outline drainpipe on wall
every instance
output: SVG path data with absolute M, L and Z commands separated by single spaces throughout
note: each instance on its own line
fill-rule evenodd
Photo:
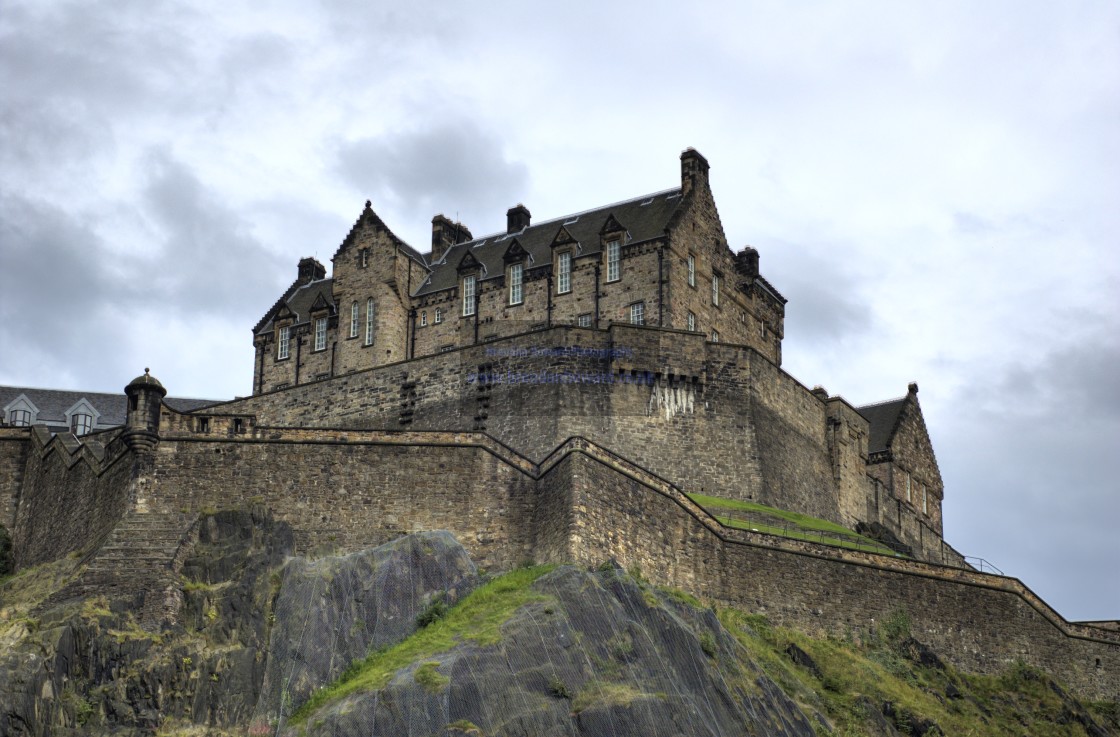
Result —
M 332 378 L 335 374 L 336 358 L 337 340 L 332 342 L 331 348 L 330 371 L 330 375 Z
M 593 326 L 598 330 L 599 324 L 599 320 L 600 284 L 600 264 L 596 263 L 594 268 L 595 282 L 595 296 L 593 322 Z
M 300 384 L 299 383 L 301 348 L 302 340 L 300 336 L 296 334 L 295 339 L 296 346 L 295 367 L 295 374 L 293 386 Z
M 416 317 L 417 311 L 415 307 L 411 307 L 408 314 L 408 329 L 409 337 L 406 352 L 406 359 L 410 359 L 414 358 L 416 331 L 417 326 L 416 321 Z
M 546 326 L 551 328 L 552 324 L 553 301 L 552 297 L 553 291 L 553 277 L 550 272 L 547 279 L 547 288 L 548 289 Z
M 659 246 L 658 251 L 658 270 L 659 274 L 658 285 L 658 327 L 664 327 L 663 322 L 663 285 L 664 281 L 663 262 L 663 254 L 664 246 Z

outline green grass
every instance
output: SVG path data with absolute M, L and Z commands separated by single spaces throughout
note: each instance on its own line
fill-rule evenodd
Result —
M 862 550 L 888 555 L 896 555 L 895 551 L 870 538 L 860 535 L 841 525 L 825 520 L 756 503 L 697 494 L 687 494 L 690 499 L 705 509 L 722 524 L 728 527 L 765 533 L 799 540 L 815 542 L 844 548 Z M 735 517 L 736 512 L 752 515 L 753 519 L 748 520 Z M 767 517 L 775 519 L 774 523 L 762 521 Z M 778 524 L 776 520 L 782 520 L 789 525 Z
M 356 692 L 377 690 L 387 685 L 396 672 L 419 660 L 425 660 L 452 649 L 460 642 L 470 641 L 482 646 L 495 644 L 501 640 L 500 628 L 518 608 L 529 603 L 551 599 L 531 590 L 529 586 L 556 566 L 534 566 L 513 571 L 483 585 L 447 611 L 445 615 L 391 648 L 373 653 L 352 665 L 333 683 L 319 690 L 292 715 L 290 722 L 299 725 L 312 713 L 324 705 Z
M 1001 675 L 965 675 L 948 666 L 943 670 L 920 666 L 897 650 L 897 639 L 904 635 L 905 615 L 899 612 L 883 621 L 881 636 L 857 641 L 834 637 L 812 637 L 787 629 L 773 626 L 762 617 L 731 609 L 718 610 L 720 621 L 749 652 L 753 661 L 807 712 L 822 710 L 836 728 L 831 735 L 865 735 L 868 722 L 865 705 L 891 702 L 902 716 L 895 719 L 896 726 L 905 734 L 908 719 L 930 720 L 939 726 L 943 735 L 983 735 L 990 737 L 1084 735 L 1084 730 L 1063 716 L 1063 704 L 1044 673 L 1019 663 L 1011 664 Z M 794 665 L 784 651 L 793 642 L 812 658 L 822 674 L 819 679 L 807 669 Z M 1118 707 L 1109 701 L 1090 705 L 1090 710 L 1105 719 Z M 945 696 L 951 684 L 965 695 L 953 700 Z

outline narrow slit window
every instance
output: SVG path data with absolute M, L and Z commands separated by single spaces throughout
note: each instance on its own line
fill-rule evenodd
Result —
M 612 282 L 620 279 L 620 241 L 612 241 L 607 244 L 607 281 Z
M 522 280 L 523 278 L 523 265 L 518 263 L 510 265 L 509 276 L 509 304 L 514 305 L 521 304 L 523 300 Z
M 327 323 L 328 321 L 326 317 L 316 319 L 315 324 L 315 336 L 314 351 L 320 351 L 325 350 L 326 344 Z
M 571 291 L 571 252 L 563 252 L 558 255 L 558 267 L 557 290 L 560 295 Z
M 465 317 L 474 315 L 476 311 L 476 277 L 472 275 L 464 278 L 463 283 L 462 296 L 463 300 L 462 305 L 462 315 Z M 438 317 L 439 312 L 437 309 L 437 323 L 440 321 Z
M 372 345 L 374 337 L 374 301 L 369 297 L 366 306 L 366 316 L 364 342 L 365 345 Z

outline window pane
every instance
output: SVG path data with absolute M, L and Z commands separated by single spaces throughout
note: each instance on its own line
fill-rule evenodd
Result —
M 513 305 L 522 303 L 522 264 L 513 264 L 510 268 L 509 304 Z
M 476 308 L 476 302 L 475 298 L 476 288 L 476 276 L 466 276 L 463 281 L 462 295 L 463 295 L 462 316 L 471 316 L 475 314 Z
M 559 293 L 568 293 L 571 289 L 571 253 L 567 252 L 559 254 L 558 271 L 558 280 L 557 285 Z
M 350 338 L 357 337 L 358 333 L 359 315 L 359 307 L 356 301 L 352 303 L 350 331 Z
M 618 241 L 611 241 L 608 245 L 607 281 L 617 281 L 620 277 L 620 245 Z

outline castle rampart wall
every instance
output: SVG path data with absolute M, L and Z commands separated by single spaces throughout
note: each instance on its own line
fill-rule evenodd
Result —
M 194 514 L 204 510 L 263 504 L 293 526 L 299 552 L 354 551 L 372 547 L 415 530 L 450 530 L 470 549 L 480 566 L 508 569 L 531 557 L 535 479 L 534 466 L 493 441 L 452 433 L 406 434 L 394 437 L 350 431 L 265 431 L 274 438 L 248 438 L 232 440 L 166 439 L 157 448 L 152 476 L 136 504 L 149 511 Z
M 13 529 L 15 513 L 21 491 L 30 442 L 30 428 L 0 428 L 0 525 L 9 530 Z
M 1108 629 L 1068 623 L 1018 580 L 795 541 L 777 541 L 773 538 L 721 527 L 674 488 L 647 483 L 625 466 L 579 452 L 572 456 L 573 505 L 577 512 L 572 548 L 577 562 L 593 566 L 612 557 L 625 567 L 638 566 L 654 583 L 680 588 L 711 599 L 767 615 L 775 623 L 807 631 L 837 635 L 866 633 L 899 609 L 909 614 L 912 634 L 959 667 L 972 672 L 994 673 L 1018 659 L 1042 668 L 1089 698 L 1114 698 L 1120 690 L 1120 637 Z
M 45 428 L 35 427 L 32 432 L 18 508 L 16 512 L 13 539 L 16 567 L 21 568 L 57 559 L 71 553 L 89 553 L 96 549 L 117 523 L 127 508 L 138 461 L 135 455 L 127 451 L 119 439 L 113 439 L 104 449 L 90 436 L 81 442 L 68 432 L 51 437 Z M 105 433 L 106 440 L 117 433 Z
M 830 466 L 825 404 L 789 375 L 748 347 L 706 342 L 704 334 L 615 325 L 604 331 L 562 326 L 235 401 L 205 412 L 255 414 L 260 425 L 435 430 L 483 430 L 537 462 L 570 436 L 586 436 L 692 492 L 756 501 L 840 522 L 836 485 Z M 563 351 L 578 346 L 592 354 Z M 576 376 L 574 384 L 553 380 Z

